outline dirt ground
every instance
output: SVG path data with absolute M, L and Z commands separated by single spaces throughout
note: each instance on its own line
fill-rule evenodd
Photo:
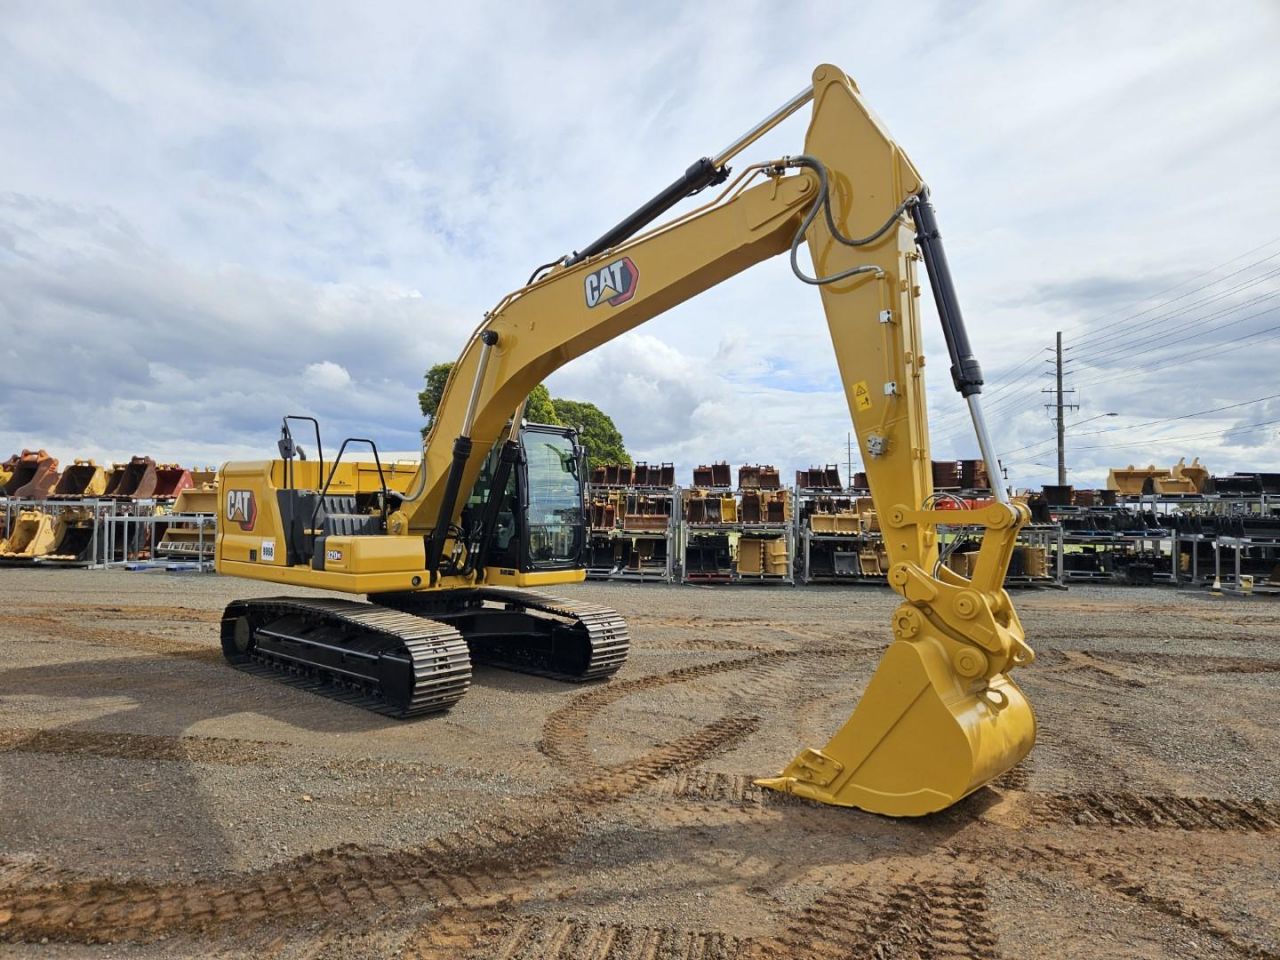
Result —
M 0 581 L 0 953 L 7 957 L 560 958 L 635 960 L 758 958 L 1280 957 L 1280 600 L 1222 599 L 1164 589 L 1086 588 L 1014 595 L 1039 661 L 1017 675 L 1040 718 L 1039 744 L 1021 767 L 937 817 L 897 821 L 762 793 L 750 780 L 779 771 L 801 746 L 821 746 L 851 709 L 886 643 L 894 595 L 877 588 L 715 588 L 586 584 L 560 592 L 615 605 L 632 623 L 633 657 L 611 683 L 582 686 L 479 668 L 471 692 L 447 715 L 402 723 L 227 668 L 216 645 L 220 609 L 230 599 L 279 589 L 208 576 L 3 569 Z

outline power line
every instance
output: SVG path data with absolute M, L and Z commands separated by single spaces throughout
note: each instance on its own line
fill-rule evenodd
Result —
M 954 429 L 955 425 L 967 418 L 967 411 L 964 407 L 940 415 L 934 429 Z M 1036 374 L 1034 370 L 1027 374 L 1011 380 L 1004 381 L 989 391 L 984 391 L 983 398 L 989 403 L 1001 393 L 1011 388 L 1021 381 Z M 1018 363 L 1007 373 L 1002 376 L 1007 377 L 1028 363 L 1038 358 L 1044 349 L 1038 347 L 1032 354 Z
M 1154 444 L 1181 442 L 1223 436 L 1224 431 L 1216 430 L 1200 434 L 1151 438 L 1147 440 L 1125 441 L 1114 443 L 1088 445 L 1076 448 L 1079 450 L 1108 449 L 1120 447 L 1143 446 Z M 1230 433 L 1249 432 L 1254 430 L 1280 423 L 1280 418 L 1243 425 L 1230 428 Z M 1014 461 L 1013 465 L 1020 464 L 1034 463 L 1034 461 Z
M 1166 369 L 1171 365 L 1191 357 L 1202 359 L 1239 349 L 1255 338 L 1280 330 L 1280 325 L 1274 325 L 1223 342 L 1219 344 L 1160 359 L 1160 367 Z M 1114 382 L 1115 376 L 1109 375 L 1087 381 L 1079 386 Z M 1273 314 L 1276 308 L 1273 307 L 1249 316 L 1245 320 Z M 1132 376 L 1133 370 L 1120 375 Z
M 1132 340 L 1118 342 L 1105 349 L 1088 352 L 1072 357 L 1079 363 L 1090 363 L 1097 358 L 1112 356 L 1121 350 L 1140 346 L 1210 322 L 1215 319 L 1260 302 L 1280 296 L 1280 291 L 1259 295 L 1253 299 L 1227 307 L 1202 317 L 1194 317 L 1171 327 L 1163 327 L 1153 332 L 1145 333 Z M 1220 297 L 1208 298 L 1191 306 L 1199 306 L 1245 288 L 1280 275 L 1280 269 L 1225 292 Z M 1153 318 L 1150 322 L 1166 320 L 1186 311 L 1176 311 L 1169 314 Z
M 1280 241 L 1279 235 L 1255 247 L 1210 268 L 1148 296 L 1134 301 L 1127 305 L 1116 309 L 1095 319 L 1088 326 L 1095 327 L 1103 322 L 1148 299 L 1174 291 L 1187 284 L 1212 274 L 1226 266 L 1266 248 Z M 1159 308 L 1230 277 L 1279 255 L 1278 253 L 1254 262 L 1241 269 L 1209 283 L 1198 286 L 1177 297 L 1130 315 L 1124 319 L 1134 319 Z
M 1139 423 L 1079 433 L 1074 436 L 1094 436 L 1114 432 L 1136 429 L 1198 417 L 1264 402 L 1280 398 L 1280 393 L 1250 400 L 1234 403 L 1201 411 Z M 1038 448 L 1045 447 L 1053 442 L 1052 440 L 1042 440 L 1008 452 L 1005 456 L 1009 456 L 1031 450 L 1037 455 L 1041 452 Z
M 1133 320 L 1213 286 L 1261 264 L 1280 256 L 1280 250 L 1269 256 L 1253 262 L 1240 269 L 1201 286 L 1194 288 L 1179 296 L 1124 318 L 1122 320 Z M 1244 282 L 1226 291 L 1221 291 L 1211 297 L 1183 307 L 1166 315 L 1162 315 L 1149 319 L 1153 320 L 1182 313 L 1194 307 L 1221 297 L 1227 294 L 1274 276 L 1275 272 Z M 1119 327 L 1092 340 L 1095 345 L 1107 342 L 1125 335 L 1128 331 L 1128 327 Z
M 1011 376 L 1033 361 L 1042 351 L 1036 350 L 1003 374 L 1004 382 L 987 392 L 988 416 L 1009 412 L 1021 401 L 1029 400 L 1036 383 L 1027 379 L 1035 376 L 1034 369 L 1016 377 Z M 1221 283 L 1280 256 L 1279 250 L 1205 283 L 1194 287 L 1176 296 L 1125 316 L 1120 322 L 1137 319 Z M 1071 357 L 1066 360 L 1083 362 L 1113 356 L 1123 344 L 1114 342 L 1131 334 L 1130 329 L 1122 327 L 1092 339 L 1085 335 L 1083 342 L 1094 351 Z M 1215 313 L 1207 317 L 1195 318 L 1176 327 L 1140 337 L 1130 345 L 1142 345 L 1177 332 L 1198 326 L 1251 305 L 1280 296 L 1280 291 Z M 1145 299 L 1169 293 L 1280 242 L 1277 236 L 1203 271 L 1156 292 Z M 1220 291 L 1212 296 L 1151 320 L 1168 319 L 1280 274 L 1280 269 L 1259 277 L 1253 278 L 1225 291 Z M 956 441 L 963 428 L 964 410 L 955 410 L 942 415 L 935 424 L 934 431 L 946 440 Z M 1085 326 L 1086 330 L 1095 329 L 1103 322 L 1142 302 L 1138 300 L 1095 319 Z M 1218 326 L 1218 330 L 1264 315 L 1264 311 Z M 1108 382 L 1109 378 L 1098 378 L 1079 386 Z M 1139 352 L 1140 357 L 1161 349 L 1157 347 Z M 1099 345 L 1113 343 L 1107 350 L 1098 350 Z M 1261 335 L 1272 328 L 1249 336 Z

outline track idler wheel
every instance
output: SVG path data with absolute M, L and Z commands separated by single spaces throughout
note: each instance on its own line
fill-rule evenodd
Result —
M 1012 768 L 1026 756 L 1035 743 L 1036 721 L 1025 696 L 1007 674 L 999 673 L 985 683 L 962 677 L 939 639 L 927 636 L 916 640 L 895 640 L 887 650 L 852 715 L 822 750 L 804 749 L 778 777 L 755 781 L 761 786 L 823 802 L 893 816 L 918 816 L 944 809 Z
M 221 632 L 221 643 L 225 659 L 232 663 L 243 663 L 249 660 L 254 643 L 250 621 L 247 611 L 233 618 L 234 609 L 229 608 L 225 614 Z

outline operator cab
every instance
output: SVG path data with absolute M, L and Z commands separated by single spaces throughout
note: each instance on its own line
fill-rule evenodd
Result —
M 520 430 L 520 455 L 510 472 L 484 562 L 485 566 L 523 572 L 580 569 L 587 536 L 584 488 L 586 456 L 574 429 L 559 426 L 527 423 Z M 462 529 L 471 530 L 480 520 L 498 464 L 499 450 L 495 445 L 462 513 Z

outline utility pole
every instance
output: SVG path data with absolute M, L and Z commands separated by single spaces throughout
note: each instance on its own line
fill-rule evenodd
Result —
M 1055 356 L 1055 367 L 1056 389 L 1042 392 L 1052 392 L 1056 394 L 1056 413 L 1055 420 L 1057 444 L 1057 464 L 1058 486 L 1065 486 L 1067 482 L 1067 473 L 1065 459 L 1065 423 L 1064 414 L 1066 410 L 1079 410 L 1078 405 L 1064 403 L 1064 393 L 1074 393 L 1074 390 L 1064 390 L 1063 385 L 1064 368 L 1063 357 L 1062 332 L 1056 332 Z
M 848 488 L 853 487 L 852 454 L 852 435 L 850 430 L 847 435 L 847 460 L 846 483 Z
M 1065 445 L 1065 427 L 1063 405 L 1063 367 L 1062 334 L 1060 330 L 1056 334 L 1056 408 L 1057 456 L 1058 486 L 1066 486 Z

